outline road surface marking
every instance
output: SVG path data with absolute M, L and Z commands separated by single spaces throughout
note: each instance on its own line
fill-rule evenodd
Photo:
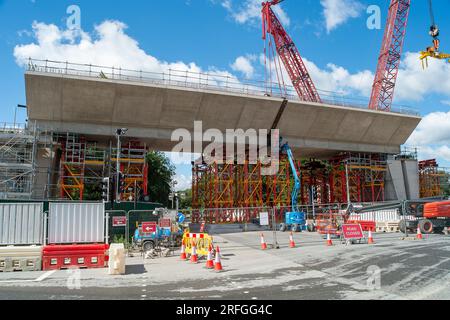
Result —
M 41 282 L 56 272 L 56 270 L 52 270 L 54 271 L 49 271 L 37 278 L 32 280 L 16 280 L 4 281 L 0 281 L 0 285 L 2 283 L 24 283 L 37 282 Z

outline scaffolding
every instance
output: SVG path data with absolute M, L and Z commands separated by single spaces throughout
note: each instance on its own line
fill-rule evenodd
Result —
M 3 124 L 0 128 L 0 197 L 4 199 L 31 199 L 33 194 L 33 187 L 35 175 L 36 163 L 37 137 L 37 130 L 31 130 L 26 126 Z
M 300 168 L 301 184 L 299 203 L 303 205 L 310 205 L 313 201 L 317 204 L 326 204 L 331 202 L 330 195 L 330 171 L 328 166 L 325 162 L 312 159 L 308 161 L 299 161 L 298 166 Z
M 425 198 L 442 196 L 444 194 L 443 185 L 446 178 L 448 184 L 448 175 L 442 168 L 441 170 L 435 158 L 430 160 L 419 161 L 419 174 L 420 196 L 421 198 Z
M 120 171 L 123 176 L 123 184 L 119 189 L 120 200 L 126 202 L 132 202 L 148 194 L 148 166 L 146 162 L 146 156 L 148 151 L 147 146 L 139 141 L 130 140 L 130 141 L 121 144 L 120 152 L 118 157 L 117 149 L 112 149 L 111 166 L 114 167 L 119 161 Z
M 266 176 L 264 177 L 265 191 L 265 205 L 271 207 L 282 207 L 291 205 L 291 194 L 292 190 L 291 179 L 291 172 L 289 160 L 284 156 L 280 158 L 278 163 L 279 169 L 277 175 Z
M 331 202 L 336 203 L 345 203 L 349 200 L 354 203 L 367 202 L 383 202 L 385 199 L 385 179 L 387 171 L 387 162 L 386 155 L 380 154 L 354 153 L 342 153 L 331 160 L 332 171 L 330 176 L 331 198 Z
M 60 166 L 59 183 L 60 199 L 78 200 L 83 201 L 85 185 L 85 171 L 86 165 L 85 161 L 86 151 L 86 144 L 85 139 L 76 135 L 67 133 L 65 139 L 60 140 L 61 146 L 61 153 Z

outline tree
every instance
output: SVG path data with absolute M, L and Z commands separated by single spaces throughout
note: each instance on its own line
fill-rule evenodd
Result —
M 181 191 L 179 192 L 180 198 L 180 209 L 188 209 L 192 208 L 192 191 L 191 189 L 187 189 L 183 191 Z
M 169 206 L 169 195 L 171 192 L 171 183 L 175 174 L 175 167 L 170 161 L 168 157 L 162 152 L 154 151 L 147 154 L 146 160 L 149 167 L 148 174 L 148 178 L 149 184 L 148 191 L 151 201 L 160 203 L 166 206 Z

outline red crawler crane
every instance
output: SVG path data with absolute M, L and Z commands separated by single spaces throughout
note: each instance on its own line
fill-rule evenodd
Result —
M 377 110 L 390 112 L 391 111 L 394 94 L 395 86 L 402 54 L 410 7 L 411 0 L 391 0 L 387 22 L 385 29 L 384 37 L 380 55 L 379 57 L 377 70 L 373 86 L 369 109 L 373 110 Z
M 300 55 L 300 54 L 291 38 L 286 32 L 271 7 L 278 4 L 284 0 L 274 0 L 272 1 L 264 2 L 262 12 L 263 38 L 265 40 L 268 33 L 272 35 L 276 46 L 277 52 L 283 63 L 301 100 L 320 103 L 321 99 L 312 80 Z M 273 56 L 275 67 L 276 65 L 276 60 Z

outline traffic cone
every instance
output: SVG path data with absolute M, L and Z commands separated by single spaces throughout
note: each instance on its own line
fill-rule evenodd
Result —
M 372 232 L 373 231 L 369 230 L 368 243 L 369 244 L 373 244 L 375 243 L 373 237 Z
M 418 225 L 417 232 L 417 240 L 423 240 L 423 236 L 419 226 Z
M 215 261 L 214 266 L 214 270 L 218 272 L 223 271 L 223 268 L 221 263 L 220 250 L 219 246 L 217 246 L 216 253 Z
M 264 238 L 264 234 L 261 234 L 261 249 L 263 250 L 267 250 L 267 243 L 266 243 Z
M 194 241 L 192 241 L 192 252 L 190 260 L 191 263 L 193 263 L 197 264 L 198 262 L 198 257 L 196 249 L 196 245 Z
M 187 260 L 186 250 L 185 241 L 183 238 L 182 243 L 181 252 L 180 259 L 185 261 L 186 260 Z
M 214 262 L 212 256 L 212 247 L 210 243 L 208 250 L 208 254 L 207 258 L 206 267 L 208 269 L 213 269 L 214 267 Z
M 333 246 L 333 244 L 330 233 L 328 233 L 327 236 L 327 246 Z
M 293 237 L 293 233 L 291 231 L 290 236 L 290 248 L 296 248 L 296 245 Z

